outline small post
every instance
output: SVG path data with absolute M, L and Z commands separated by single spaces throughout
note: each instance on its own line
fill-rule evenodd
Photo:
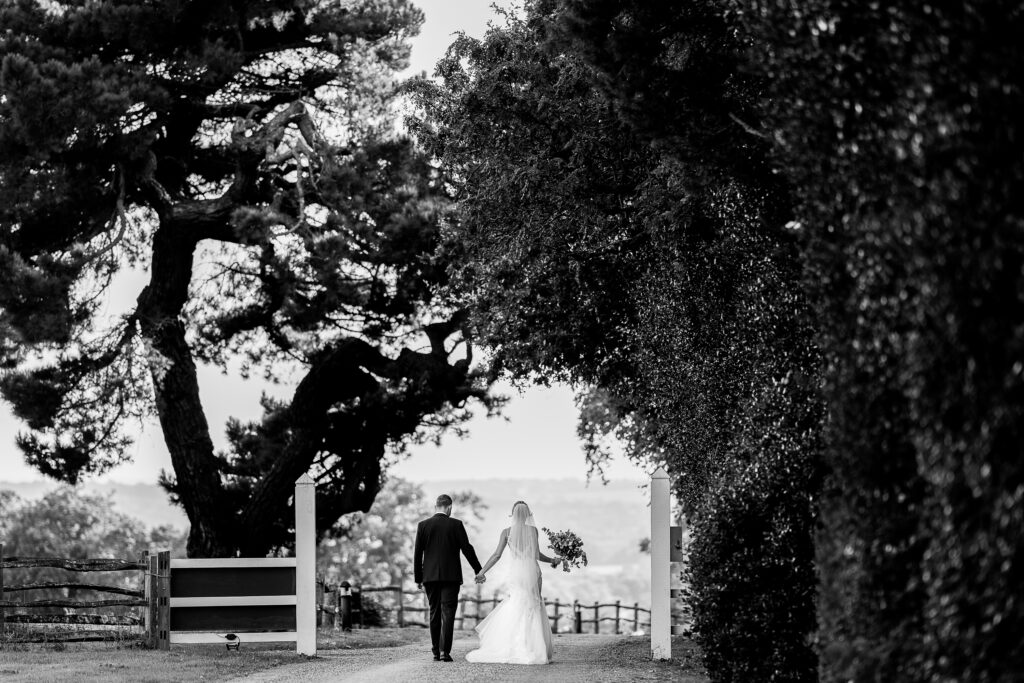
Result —
M 316 655 L 316 598 L 315 591 L 316 569 L 315 484 L 306 472 L 296 480 L 294 497 L 296 538 L 295 542 L 296 564 L 296 652 L 309 656 Z
M 316 584 L 316 603 L 320 616 L 319 620 L 320 626 L 326 628 L 331 626 L 331 615 L 329 611 L 328 600 L 329 591 L 325 582 L 318 580 Z
M 350 587 L 350 600 L 351 624 L 355 626 L 356 620 L 356 615 L 358 615 L 359 629 L 365 628 L 364 616 L 362 602 L 362 589 L 361 585 L 356 585 Z
M 651 485 L 651 647 L 652 660 L 671 660 L 670 589 L 670 517 L 669 476 L 663 468 L 659 468 L 652 476 Z
M 557 597 L 554 602 L 554 611 L 553 615 L 554 627 L 553 629 L 557 634 L 558 630 L 558 624 L 560 617 L 559 610 L 560 612 L 560 603 Z
M 594 633 L 599 635 L 600 631 L 599 606 L 599 604 L 596 600 L 593 605 L 594 615 Z
M 397 619 L 399 628 L 404 627 L 404 595 L 401 583 L 397 589 Z
M 340 625 L 343 631 L 351 631 L 353 619 L 352 616 L 354 599 L 351 584 L 347 581 L 343 581 L 338 585 L 337 596 L 337 605 L 335 617 L 335 626 Z
M 170 596 L 170 551 L 158 551 L 157 556 L 156 569 L 157 621 L 156 625 L 157 633 L 157 650 L 169 650 L 170 612 L 169 602 Z
M 0 541 L 0 602 L 4 601 L 3 565 L 3 558 L 4 544 Z M 5 617 L 4 608 L 0 605 L 0 635 L 5 629 Z
M 574 620 L 574 633 L 578 634 L 582 634 L 582 619 L 581 608 L 577 600 L 574 600 L 573 604 Z
M 474 603 L 475 605 L 474 622 L 474 626 L 479 624 L 481 620 L 482 594 L 482 584 L 476 584 L 476 595 Z
M 618 634 L 620 633 L 620 613 L 621 605 L 620 600 L 616 600 L 615 605 L 615 633 Z
M 150 624 L 150 612 L 149 608 L 151 589 L 148 575 L 149 573 L 149 552 L 147 548 L 141 552 L 139 560 L 141 567 L 142 589 L 148 606 L 139 609 L 141 620 L 141 628 L 147 648 L 149 646 Z
M 146 595 L 148 603 L 147 614 L 147 631 L 148 647 L 152 649 L 156 649 L 158 645 L 158 623 L 159 607 L 157 579 L 158 569 L 158 556 L 151 553 L 148 557 Z
M 635 601 L 633 608 L 634 613 L 633 624 L 633 632 L 636 633 L 639 629 L 639 604 Z
M 465 615 L 466 597 L 460 597 L 456 629 L 463 630 L 464 626 Z M 429 610 L 426 614 L 425 622 L 426 620 L 429 624 Z

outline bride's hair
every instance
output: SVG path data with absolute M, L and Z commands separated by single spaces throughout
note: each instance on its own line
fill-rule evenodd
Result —
M 535 522 L 529 506 L 523 501 L 517 501 L 512 507 L 512 523 L 509 530 L 508 544 L 512 551 L 513 557 L 517 557 L 535 560 L 537 556 L 537 548 L 538 542 Z
M 523 501 L 517 501 L 513 506 L 511 516 L 512 517 L 513 525 L 518 524 L 531 526 L 535 526 L 535 524 L 532 513 L 528 505 Z

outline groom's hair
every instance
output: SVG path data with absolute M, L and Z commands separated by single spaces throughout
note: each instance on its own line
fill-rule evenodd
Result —
M 438 508 L 447 507 L 451 507 L 453 503 L 452 499 L 448 494 L 443 494 L 437 497 L 435 506 Z

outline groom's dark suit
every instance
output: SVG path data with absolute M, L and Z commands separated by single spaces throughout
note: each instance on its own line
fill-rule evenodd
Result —
M 414 575 L 416 584 L 423 584 L 429 601 L 430 613 L 429 623 L 434 656 L 449 656 L 453 637 L 454 619 L 459 591 L 463 579 L 459 552 L 463 553 L 475 572 L 480 573 L 481 566 L 461 521 L 450 517 L 443 512 L 438 512 L 434 516 L 419 523 L 415 540 L 414 559 Z

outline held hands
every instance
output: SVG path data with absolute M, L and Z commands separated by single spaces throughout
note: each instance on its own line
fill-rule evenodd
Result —
M 556 568 L 562 563 L 563 559 L 560 557 L 556 557 L 551 560 L 550 564 L 552 568 Z
M 483 572 L 481 572 L 475 575 L 475 582 L 478 584 L 483 584 L 486 580 L 486 578 Z

